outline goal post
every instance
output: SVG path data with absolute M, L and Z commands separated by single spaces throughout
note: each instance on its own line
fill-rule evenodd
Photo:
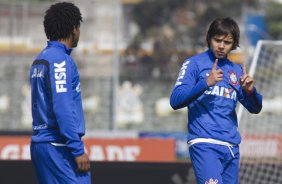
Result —
M 266 47 L 268 45 L 272 45 L 272 47 L 275 47 L 275 44 L 278 47 L 282 47 L 282 40 L 277 41 L 263 40 L 259 40 L 254 51 L 254 52 L 250 67 L 249 68 L 248 74 L 252 77 L 254 77 L 255 71 L 257 66 L 258 60 L 263 60 L 260 58 L 259 57 L 264 54 L 260 52 L 263 52 L 261 51 L 262 47 Z M 240 104 L 239 108 L 238 109 L 237 115 L 239 123 L 240 123 L 241 118 L 243 113 L 244 107 Z M 282 62 L 281 60 L 280 62 Z
M 282 167 L 282 41 L 270 41 L 260 40 L 258 43 L 254 51 L 253 57 L 250 63 L 248 74 L 254 78 L 256 87 L 263 96 L 263 106 L 262 111 L 258 114 L 250 114 L 241 104 L 238 108 L 238 113 L 239 128 L 242 138 L 242 142 L 240 146 L 241 157 L 240 174 L 240 183 L 266 183 L 270 184 L 278 183 L 282 183 L 282 175 L 281 171 Z

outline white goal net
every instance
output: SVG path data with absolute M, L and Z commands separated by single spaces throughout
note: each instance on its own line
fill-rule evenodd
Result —
M 242 142 L 240 146 L 241 154 L 240 177 L 240 184 L 275 184 L 282 183 L 282 41 L 259 41 L 256 47 L 252 61 L 250 64 L 248 73 L 254 78 L 257 90 L 263 95 L 263 108 L 260 114 L 256 115 L 252 115 L 240 106 L 238 112 L 239 127 L 242 137 Z

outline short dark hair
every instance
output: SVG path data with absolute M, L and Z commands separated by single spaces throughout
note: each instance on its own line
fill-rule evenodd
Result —
M 225 18 L 218 18 L 214 20 L 211 24 L 207 33 L 206 40 L 209 48 L 210 46 L 210 42 L 213 37 L 217 35 L 226 35 L 231 34 L 233 38 L 234 41 L 232 49 L 233 50 L 237 48 L 239 46 L 240 32 L 239 28 L 237 24 L 232 18 L 227 17 Z
M 46 12 L 44 19 L 44 23 L 43 21 L 45 33 L 48 39 L 52 41 L 56 40 L 69 38 L 73 32 L 74 28 L 78 28 L 80 26 L 80 22 L 82 22 L 82 17 L 79 8 L 74 5 L 73 3 L 65 2 L 62 2 L 51 5 L 50 7 Z

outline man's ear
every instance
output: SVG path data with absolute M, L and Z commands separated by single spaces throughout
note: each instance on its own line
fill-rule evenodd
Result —
M 74 31 L 74 29 L 70 34 L 70 40 L 73 40 L 74 38 L 74 34 L 75 36 Z

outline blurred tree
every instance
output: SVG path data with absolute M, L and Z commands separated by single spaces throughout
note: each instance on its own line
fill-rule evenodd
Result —
M 199 0 L 195 1 L 191 0 L 173 0 L 175 1 L 167 0 L 146 0 L 141 3 L 135 6 L 134 11 L 133 9 L 132 19 L 136 22 L 140 29 L 140 33 L 136 37 L 133 42 L 131 46 L 135 48 L 138 48 L 141 41 L 145 39 L 150 35 L 152 30 L 157 28 L 161 29 L 163 25 L 170 25 L 175 33 L 182 32 L 180 35 L 187 34 L 192 39 L 188 39 L 191 45 L 197 46 L 198 45 L 205 45 L 205 39 L 202 37 L 205 36 L 206 30 L 209 24 L 214 18 L 219 17 L 224 17 L 229 16 L 239 20 L 242 14 L 242 7 L 243 3 L 252 6 L 257 2 L 253 0 L 243 1 L 245 0 L 235 0 L 231 1 L 227 0 L 217 0 L 213 1 L 207 0 Z M 183 22 L 179 23 L 180 18 L 188 20 L 183 24 Z M 182 17 L 175 17 L 176 14 Z M 178 39 L 179 42 L 183 41 Z
M 196 38 L 192 40 L 194 45 L 200 44 L 198 45 L 205 46 L 206 42 L 205 38 L 208 27 L 212 20 L 219 17 L 231 17 L 235 19 L 240 19 L 242 14 L 242 0 L 236 0 L 230 1 L 226 0 L 222 0 L 210 1 L 206 0 L 204 1 L 196 1 L 197 3 L 201 3 L 201 5 L 197 4 L 195 5 L 198 6 L 202 6 L 204 10 L 199 11 L 199 9 L 196 9 L 195 14 L 195 18 L 197 21 L 197 25 L 194 25 L 196 26 L 190 28 L 191 38 Z
M 146 0 L 136 5 L 133 10 L 132 16 L 132 20 L 138 24 L 140 31 L 138 35 L 135 38 L 130 46 L 131 47 L 135 49 L 139 49 L 140 43 L 148 37 L 148 35 L 153 35 L 150 33 L 158 27 L 162 27 L 161 26 L 170 22 L 171 15 L 174 10 L 186 4 L 187 0 L 172 0 L 174 1 L 168 0 Z
M 133 40 L 129 47 L 130 50 L 137 50 L 142 49 L 142 45 L 145 42 L 153 44 L 152 56 L 155 64 L 154 66 L 160 70 L 161 77 L 168 74 L 172 67 L 172 61 L 176 60 L 179 62 L 174 62 L 175 68 L 179 68 L 179 64 L 183 61 L 182 57 L 186 57 L 206 47 L 206 32 L 211 21 L 218 17 L 232 17 L 240 23 L 243 13 L 244 7 L 253 7 L 255 10 L 258 6 L 259 2 L 255 0 L 212 0 L 214 1 L 206 0 L 156 0 L 146 0 L 134 6 L 131 16 L 131 19 L 139 26 L 139 32 Z
M 265 4 L 265 13 L 266 22 L 268 29 L 270 35 L 275 39 L 282 39 L 282 13 L 281 8 L 282 10 L 282 4 L 280 3 L 275 2 L 271 1 L 267 1 Z
M 170 21 L 170 17 L 173 10 L 182 6 L 186 4 L 187 0 L 172 0 L 174 1 L 168 0 L 147 0 L 135 6 L 133 13 L 133 18 L 139 26 L 140 27 L 140 31 L 144 33 L 147 30 L 153 27 L 159 26 L 164 24 L 165 23 Z

